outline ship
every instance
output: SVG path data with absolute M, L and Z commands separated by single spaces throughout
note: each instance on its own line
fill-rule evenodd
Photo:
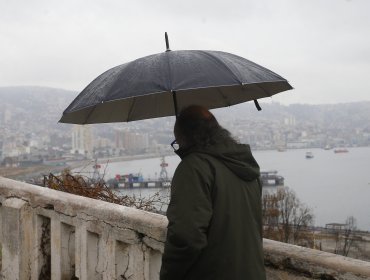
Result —
M 338 149 L 334 149 L 334 153 L 346 153 L 349 151 L 345 148 L 336 148 Z
M 168 164 L 165 160 L 165 156 L 162 156 L 160 165 L 161 169 L 159 176 L 159 178 L 155 179 L 148 179 L 144 178 L 140 172 L 136 173 L 122 174 L 116 174 L 114 178 L 108 180 L 106 183 L 109 187 L 116 189 L 122 189 L 145 188 L 167 188 L 171 186 L 171 180 L 168 176 L 167 170 Z
M 314 158 L 314 156 L 312 152 L 306 152 L 306 156 L 305 154 L 306 159 L 310 159 Z
M 58 157 L 60 158 L 52 158 L 44 159 L 43 162 L 44 165 L 55 166 L 63 166 L 67 165 L 67 159 L 63 157 Z
M 260 179 L 263 187 L 274 187 L 283 186 L 284 184 L 284 177 L 281 176 L 277 174 L 279 172 L 275 170 L 271 170 L 269 171 L 261 171 L 260 174 Z

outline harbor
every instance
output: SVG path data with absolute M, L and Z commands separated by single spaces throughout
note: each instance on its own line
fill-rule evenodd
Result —
M 141 172 L 124 174 L 120 173 L 116 174 L 113 178 L 106 180 L 106 184 L 111 188 L 118 189 L 129 189 L 136 188 L 134 189 L 145 188 L 169 188 L 171 185 L 172 177 L 170 177 L 167 168 L 169 165 L 166 161 L 165 157 L 163 155 L 160 159 L 160 168 L 159 177 L 151 178 L 145 178 Z M 270 170 L 266 171 L 261 171 L 261 175 L 260 178 L 262 186 L 271 190 L 275 187 L 280 187 L 284 186 L 284 177 L 278 174 L 278 170 Z M 95 165 L 94 168 L 95 169 L 93 177 L 97 179 L 101 176 L 97 173 L 101 167 L 100 165 Z
M 276 150 L 254 151 L 253 154 L 260 166 L 261 171 L 276 170 L 284 179 L 284 185 L 295 191 L 300 200 L 313 209 L 316 226 L 322 226 L 334 222 L 343 223 L 347 217 L 353 215 L 357 220 L 358 229 L 370 230 L 370 221 L 368 213 L 363 210 L 367 207 L 370 194 L 370 178 L 367 169 L 370 156 L 370 148 L 364 147 L 362 148 L 347 148 L 349 153 L 334 154 L 333 150 L 311 149 L 315 156 L 313 160 L 306 160 L 305 155 L 306 149 L 289 149 L 284 152 L 280 152 Z M 105 180 L 112 178 L 117 174 L 141 173 L 144 178 L 157 181 L 160 173 L 160 157 L 145 159 L 141 159 L 130 161 L 101 163 L 101 172 Z M 119 188 L 120 192 L 129 194 L 134 193 L 148 196 L 158 191 L 168 192 L 168 188 Z M 166 156 L 168 178 L 172 178 L 180 159 L 177 155 Z M 90 166 L 90 171 L 85 168 L 76 168 L 75 171 L 90 176 L 92 171 Z M 265 186 L 264 190 L 274 191 L 278 188 Z
M 367 208 L 370 192 L 370 178 L 367 171 L 368 161 L 370 157 L 370 148 L 365 147 L 361 148 L 347 148 L 348 152 L 342 153 L 335 153 L 333 149 L 329 150 L 323 149 L 310 149 L 316 158 L 309 160 L 305 158 L 306 149 L 289 149 L 284 152 L 280 152 L 276 150 L 254 151 L 253 153 L 262 170 L 278 170 L 278 176 L 284 177 L 284 185 L 295 191 L 300 200 L 313 209 L 315 217 L 315 225 L 320 226 L 334 222 L 343 223 L 349 215 L 353 215 L 357 220 L 359 229 L 370 230 L 370 221 L 367 212 L 362 210 Z M 161 185 L 160 174 L 161 157 L 139 158 L 131 160 L 117 161 L 110 159 L 98 159 L 100 176 L 106 181 L 114 179 L 117 174 L 124 175 L 141 173 L 143 180 L 153 182 L 149 184 L 137 183 L 114 189 L 125 194 L 140 194 L 144 196 L 149 196 L 159 191 L 167 194 L 175 170 L 181 159 L 177 155 L 165 156 L 167 174 L 168 178 L 166 185 Z M 93 167 L 93 161 L 75 163 L 75 165 L 71 170 L 76 174 L 91 178 L 94 172 Z M 264 185 L 263 191 L 276 191 L 279 187 Z M 44 167 L 44 172 L 34 171 L 36 175 L 47 174 L 51 171 L 50 167 Z
M 144 178 L 144 176 L 140 173 L 116 174 L 115 177 L 107 180 L 106 183 L 109 187 L 116 189 L 149 188 L 168 188 L 171 186 L 171 182 L 172 178 L 169 177 L 167 170 L 168 164 L 163 155 L 160 160 L 160 170 L 159 177 L 154 179 L 148 178 Z

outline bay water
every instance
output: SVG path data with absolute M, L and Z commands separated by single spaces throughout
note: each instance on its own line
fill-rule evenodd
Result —
M 267 151 L 252 151 L 262 170 L 277 170 L 279 175 L 285 177 L 285 185 L 295 191 L 299 199 L 313 210 L 316 226 L 324 226 L 328 223 L 345 223 L 347 217 L 352 216 L 356 217 L 358 230 L 370 230 L 370 147 L 361 147 L 359 148 L 348 148 L 349 153 L 334 153 L 334 150 L 314 149 L 297 149 L 281 152 L 273 150 Z M 160 164 L 160 158 L 150 158 L 130 161 L 114 162 L 103 164 L 100 172 L 104 172 L 104 179 L 112 178 L 117 174 L 141 173 L 146 178 L 154 179 L 158 177 L 161 169 Z M 180 159 L 177 155 L 164 158 L 168 164 L 167 170 L 169 177 L 172 177 Z M 159 189 L 141 189 L 139 190 L 121 190 L 128 194 L 139 193 L 143 196 L 152 194 Z M 306 159 L 305 155 L 309 150 L 315 156 L 310 159 Z M 167 194 L 169 190 L 161 190 Z

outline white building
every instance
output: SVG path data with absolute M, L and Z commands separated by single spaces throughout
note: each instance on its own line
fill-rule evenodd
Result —
M 93 154 L 93 147 L 92 138 L 91 127 L 88 125 L 74 125 L 72 129 L 72 149 L 71 153 L 74 154 L 78 154 L 86 156 L 87 158 L 91 158 Z
M 296 124 L 296 118 L 295 120 L 294 116 L 287 116 L 289 117 L 285 117 L 284 120 L 284 125 L 291 126 L 295 126 Z

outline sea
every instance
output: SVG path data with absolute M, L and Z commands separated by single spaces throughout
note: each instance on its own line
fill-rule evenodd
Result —
M 329 223 L 345 223 L 348 216 L 353 216 L 357 222 L 357 229 L 370 231 L 370 147 L 357 147 L 355 148 L 347 148 L 348 153 L 334 153 L 334 150 L 314 149 L 289 149 L 283 152 L 275 150 L 257 151 L 252 152 L 260 166 L 261 170 L 275 170 L 285 178 L 285 185 L 295 192 L 300 201 L 310 207 L 315 217 L 315 226 L 324 226 Z M 154 158 L 117 162 L 102 163 L 100 172 L 104 174 L 104 179 L 112 178 L 117 174 L 141 173 L 145 178 L 152 179 L 159 178 L 161 158 Z M 164 157 L 168 165 L 167 170 L 168 176 L 172 177 L 180 159 L 177 155 Z M 149 196 L 158 191 L 158 189 L 142 189 L 138 190 L 122 190 L 121 193 Z M 314 158 L 306 159 L 306 152 L 312 152 Z M 168 195 L 169 190 L 161 190 L 164 195 Z

